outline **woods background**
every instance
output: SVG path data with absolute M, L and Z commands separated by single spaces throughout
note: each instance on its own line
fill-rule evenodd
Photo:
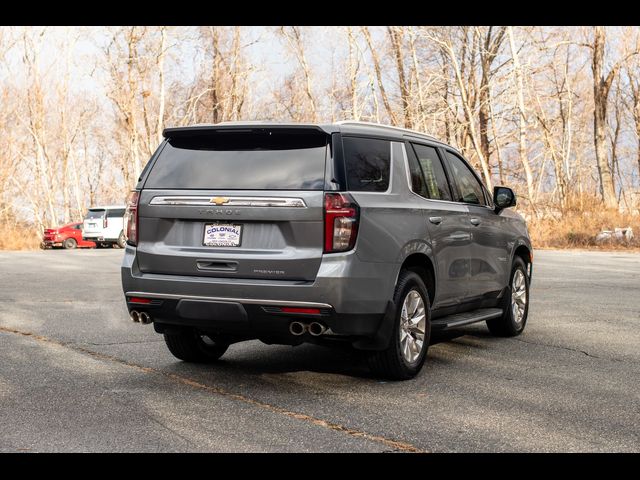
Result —
M 0 248 L 36 248 L 43 228 L 80 220 L 90 205 L 123 202 L 146 162 L 161 141 L 163 127 L 205 122 L 256 120 L 324 122 L 353 119 L 396 125 L 429 133 L 459 148 L 480 172 L 488 186 L 507 185 L 514 188 L 533 235 L 534 246 L 589 246 L 600 229 L 631 226 L 640 237 L 640 29 L 636 27 L 190 27 L 0 27 Z

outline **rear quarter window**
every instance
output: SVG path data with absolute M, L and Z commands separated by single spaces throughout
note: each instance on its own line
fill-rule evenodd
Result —
M 359 137 L 343 137 L 343 144 L 348 190 L 355 191 L 383 192 L 388 190 L 390 180 L 391 142 L 387 140 L 374 139 Z

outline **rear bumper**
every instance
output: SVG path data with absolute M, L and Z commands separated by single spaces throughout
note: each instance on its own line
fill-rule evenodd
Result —
M 385 312 L 388 300 L 392 297 L 398 265 L 360 262 L 354 252 L 324 256 L 317 276 L 314 282 L 200 277 L 141 273 L 137 268 L 135 260 L 135 248 L 126 246 L 121 273 L 124 293 L 127 297 L 136 296 L 157 299 L 162 305 L 150 306 L 128 304 L 129 310 L 155 310 L 152 315 L 155 321 L 159 323 L 184 325 L 215 329 L 231 333 L 252 332 L 257 337 L 262 333 L 288 332 L 289 322 L 301 318 L 299 314 L 278 314 L 268 307 L 284 306 L 317 308 L 323 310 L 319 316 L 309 315 L 309 322 L 316 320 L 325 323 L 335 333 L 345 335 L 368 336 L 375 333 Z M 191 304 L 188 309 L 184 309 L 185 302 Z
M 57 241 L 55 240 L 43 240 L 42 243 L 43 246 L 46 247 L 62 246 L 62 240 Z
M 81 240 L 93 242 L 99 241 L 97 242 L 102 242 L 117 241 L 117 238 L 109 238 L 99 234 L 88 234 L 84 233 Z
M 331 308 L 320 309 L 319 314 L 291 314 L 278 312 L 277 308 L 257 304 L 226 301 L 195 300 L 190 298 L 171 298 L 157 299 L 155 304 L 143 304 L 127 302 L 128 309 L 148 313 L 153 320 L 156 331 L 161 333 L 173 327 L 193 327 L 218 335 L 229 335 L 244 338 L 258 338 L 271 343 L 286 343 L 295 344 L 314 339 L 308 334 L 298 337 L 292 336 L 289 329 L 291 322 L 296 321 L 305 323 L 318 322 L 329 328 L 334 338 L 339 337 L 357 338 L 374 336 L 379 329 L 383 314 L 338 314 Z M 292 302 L 282 302 L 284 307 Z

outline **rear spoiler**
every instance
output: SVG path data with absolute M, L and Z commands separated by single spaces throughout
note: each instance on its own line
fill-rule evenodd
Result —
M 338 131 L 335 127 L 310 124 L 290 123 L 292 124 L 278 123 L 247 122 L 245 123 L 231 123 L 211 124 L 197 125 L 182 127 L 172 127 L 163 129 L 163 136 L 168 139 L 173 138 L 203 135 L 219 132 L 229 132 L 246 133 L 269 130 L 294 131 L 298 131 L 305 130 L 309 132 L 313 131 L 328 134 Z

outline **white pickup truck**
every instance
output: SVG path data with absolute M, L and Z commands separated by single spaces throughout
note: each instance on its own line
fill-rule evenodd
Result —
M 87 240 L 95 242 L 97 247 L 111 247 L 116 245 L 120 248 L 124 248 L 126 241 L 124 234 L 124 216 L 126 207 L 122 205 L 110 206 L 98 206 L 90 208 L 84 218 L 83 227 L 83 240 Z

